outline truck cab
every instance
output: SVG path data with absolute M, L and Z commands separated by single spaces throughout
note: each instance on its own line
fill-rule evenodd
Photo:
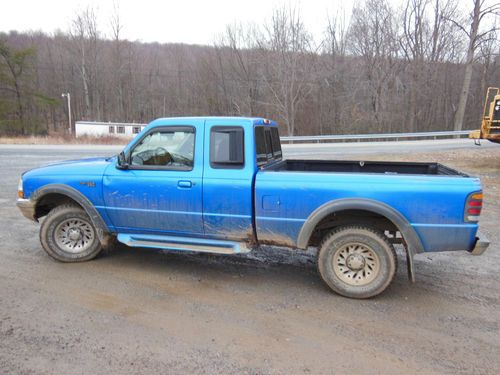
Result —
M 253 184 L 258 165 L 253 133 L 261 131 L 272 139 L 278 137 L 276 124 L 265 120 L 218 118 L 214 119 L 192 118 L 162 119 L 153 122 L 118 156 L 115 167 L 106 169 L 102 183 L 104 202 L 102 209 L 108 217 L 113 231 L 120 232 L 215 238 L 255 242 L 253 226 Z M 276 156 L 268 155 L 278 160 L 278 150 Z M 262 160 L 269 156 L 259 155 Z M 279 137 L 274 142 L 279 146 Z

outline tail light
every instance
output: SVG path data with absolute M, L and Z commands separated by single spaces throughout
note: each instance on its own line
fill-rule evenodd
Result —
M 479 221 L 479 217 L 482 209 L 483 193 L 481 192 L 474 192 L 468 196 L 465 207 L 464 218 L 465 222 L 475 222 Z

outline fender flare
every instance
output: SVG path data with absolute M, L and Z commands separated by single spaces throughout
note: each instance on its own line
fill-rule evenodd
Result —
M 64 195 L 70 198 L 80 205 L 85 210 L 97 231 L 97 235 L 101 241 L 104 240 L 105 236 L 111 232 L 99 213 L 87 197 L 74 188 L 63 184 L 48 184 L 38 189 L 33 193 L 31 194 L 30 199 L 35 207 L 44 196 L 54 193 Z
M 303 249 L 307 248 L 309 240 L 317 224 L 324 218 L 332 213 L 352 209 L 368 211 L 384 216 L 394 224 L 401 233 L 406 243 L 406 248 L 408 271 L 408 275 L 411 281 L 415 281 L 413 260 L 413 256 L 424 251 L 420 238 L 414 229 L 408 221 L 401 213 L 390 206 L 382 202 L 370 199 L 362 198 L 347 198 L 330 201 L 319 207 L 310 214 L 300 231 L 297 241 L 297 247 Z

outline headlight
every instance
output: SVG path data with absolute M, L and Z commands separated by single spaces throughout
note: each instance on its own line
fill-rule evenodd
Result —
M 22 177 L 19 181 L 18 186 L 18 197 L 22 199 L 24 199 L 23 184 L 23 182 Z

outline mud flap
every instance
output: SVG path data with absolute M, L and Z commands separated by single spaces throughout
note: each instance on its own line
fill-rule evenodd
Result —
M 408 278 L 411 283 L 415 283 L 415 273 L 413 259 L 413 252 L 406 246 L 405 245 L 406 251 L 407 264 Z

